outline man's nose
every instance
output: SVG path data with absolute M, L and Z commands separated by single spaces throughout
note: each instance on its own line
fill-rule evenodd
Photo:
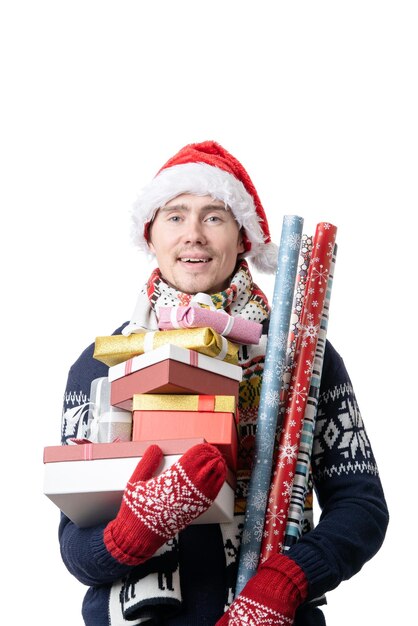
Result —
M 206 242 L 206 238 L 204 230 L 204 226 L 201 220 L 197 218 L 197 219 L 192 218 L 187 220 L 186 227 L 184 233 L 184 241 L 189 244 L 197 244 L 204 245 Z

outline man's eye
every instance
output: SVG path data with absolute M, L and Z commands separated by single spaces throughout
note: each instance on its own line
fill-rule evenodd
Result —
M 214 222 L 220 221 L 220 217 L 217 215 L 212 215 L 214 216 L 209 216 L 205 219 L 207 219 L 207 221 Z
M 178 215 L 173 215 L 168 217 L 168 221 L 176 222 L 180 221 L 181 217 Z

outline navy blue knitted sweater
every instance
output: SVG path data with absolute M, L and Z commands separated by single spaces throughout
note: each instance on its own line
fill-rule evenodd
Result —
M 305 571 L 309 587 L 308 603 L 298 609 L 295 626 L 319 626 L 325 624 L 323 613 L 311 600 L 321 596 L 358 572 L 382 545 L 388 522 L 388 511 L 374 456 L 344 363 L 331 344 L 327 342 L 323 367 L 312 460 L 314 486 L 321 512 L 320 522 L 286 553 Z M 182 606 L 181 612 L 168 617 L 166 612 L 146 623 L 173 626 L 213 626 L 223 613 L 225 600 L 226 574 L 225 554 L 219 525 L 194 525 L 184 530 L 179 536 Z M 80 529 L 62 514 L 59 529 L 60 548 L 63 560 L 69 571 L 82 583 L 89 586 L 81 609 L 86 626 L 120 626 L 109 621 L 108 611 L 110 590 L 113 582 L 129 574 L 132 568 L 121 564 L 107 552 L 103 539 L 104 525 Z M 64 409 L 83 404 L 89 399 L 91 380 L 107 375 L 108 367 L 92 357 L 95 344 L 90 344 L 70 369 L 65 396 Z M 114 332 L 120 334 L 124 325 Z

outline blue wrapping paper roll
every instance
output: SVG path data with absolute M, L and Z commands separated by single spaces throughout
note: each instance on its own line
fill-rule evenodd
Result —
M 269 331 L 268 335 L 255 441 L 254 461 L 247 500 L 236 586 L 236 597 L 258 568 L 267 499 L 270 485 L 279 408 L 286 358 L 288 338 L 300 249 L 303 224 L 303 218 L 287 214 L 283 219 L 282 229 L 271 309 Z

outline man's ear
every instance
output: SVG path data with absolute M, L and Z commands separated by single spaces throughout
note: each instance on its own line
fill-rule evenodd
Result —
M 239 231 L 238 236 L 237 249 L 237 253 L 239 254 L 245 251 L 244 240 L 244 231 L 242 227 Z
M 152 236 L 151 238 L 152 232 L 152 220 L 147 226 L 146 239 L 147 245 L 149 249 L 149 251 L 155 255 L 155 249 L 152 243 Z

